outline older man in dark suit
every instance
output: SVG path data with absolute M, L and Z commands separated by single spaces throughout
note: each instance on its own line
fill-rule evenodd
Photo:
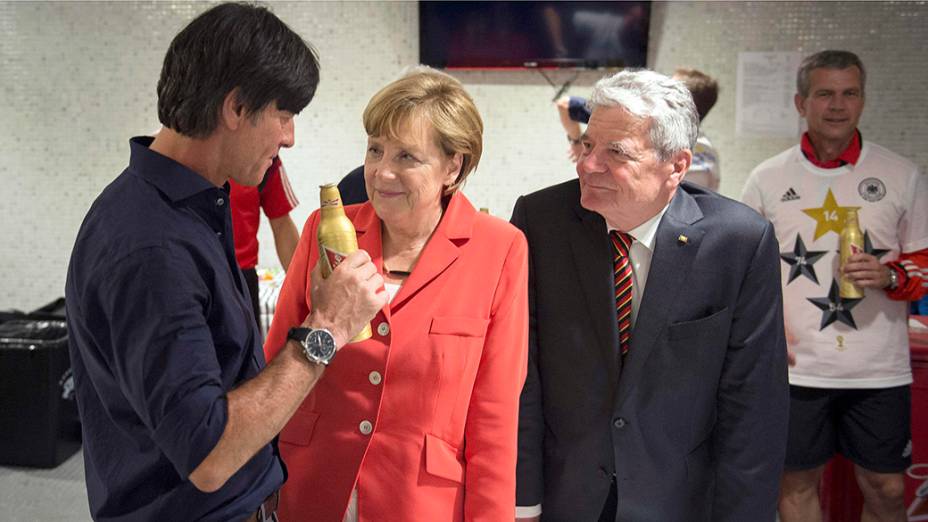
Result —
M 592 115 L 582 139 L 583 151 L 576 167 L 580 178 L 519 198 L 511 221 L 524 231 L 530 246 L 530 355 L 528 376 L 521 399 L 517 499 L 517 517 L 550 521 L 774 521 L 779 478 L 784 460 L 788 410 L 786 351 L 782 315 L 778 247 L 772 225 L 744 205 L 681 181 L 691 163 L 699 119 L 685 84 L 651 71 L 625 71 L 597 82 L 591 97 Z

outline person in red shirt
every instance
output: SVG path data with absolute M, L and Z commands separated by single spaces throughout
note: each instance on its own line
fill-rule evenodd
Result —
M 299 203 L 290 184 L 281 161 L 277 156 L 258 187 L 243 186 L 230 179 L 230 192 L 233 232 L 236 258 L 246 280 L 250 294 L 255 318 L 261 332 L 259 286 L 256 268 L 258 260 L 259 243 L 257 236 L 262 211 L 268 218 L 273 234 L 277 253 L 282 267 L 286 272 L 299 240 L 299 232 L 289 214 Z

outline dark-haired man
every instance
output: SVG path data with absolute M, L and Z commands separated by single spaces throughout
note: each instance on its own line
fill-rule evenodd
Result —
M 275 520 L 276 492 L 286 476 L 273 439 L 321 375 L 325 362 L 386 303 L 381 280 L 365 252 L 349 256 L 324 282 L 314 271 L 310 290 L 315 308 L 293 335 L 304 342 L 289 341 L 272 364 L 266 366 L 244 279 L 235 261 L 227 180 L 246 185 L 258 185 L 280 148 L 294 144 L 293 118 L 310 102 L 318 82 L 318 64 L 312 48 L 267 9 L 243 4 L 221 4 L 200 15 L 174 38 L 167 53 L 158 87 L 158 115 L 165 128 L 155 139 L 133 138 L 129 167 L 104 190 L 88 212 L 73 248 L 66 289 L 71 354 L 79 409 L 83 422 L 86 480 L 91 512 L 95 520 L 161 521 L 166 520 Z
M 749 177 L 742 200 L 775 223 L 780 249 L 787 341 L 791 352 L 789 440 L 779 505 L 780 519 L 785 522 L 822 520 L 818 491 L 825 464 L 838 452 L 855 463 L 856 478 L 865 499 L 861 521 L 896 521 L 905 519 L 903 471 L 910 465 L 910 385 L 912 381 L 907 328 L 907 301 L 925 295 L 928 260 L 928 181 L 913 163 L 864 138 L 857 128 L 864 105 L 866 72 L 860 59 L 852 52 L 831 50 L 813 54 L 803 61 L 798 72 L 795 105 L 809 127 L 799 144 L 761 163 Z M 853 254 L 842 270 L 838 254 L 839 236 L 849 212 L 857 214 L 864 234 L 864 251 Z M 840 296 L 838 280 L 843 274 L 863 290 L 863 297 Z

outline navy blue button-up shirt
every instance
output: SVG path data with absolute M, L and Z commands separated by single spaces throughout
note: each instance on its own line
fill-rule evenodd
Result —
M 217 444 L 227 422 L 227 392 L 258 373 L 265 363 L 246 286 L 235 261 L 228 193 L 182 165 L 149 149 L 150 138 L 133 138 L 129 167 L 101 193 L 85 217 L 73 250 L 65 288 L 70 349 L 79 409 L 83 425 L 86 481 L 91 512 L 95 520 L 241 520 L 256 510 L 283 482 L 285 472 L 274 445 L 265 446 L 218 491 L 209 494 L 198 491 L 187 478 Z

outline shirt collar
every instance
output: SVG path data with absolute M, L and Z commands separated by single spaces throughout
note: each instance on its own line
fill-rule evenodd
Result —
M 130 138 L 130 170 L 150 183 L 174 202 L 181 201 L 206 190 L 218 188 L 197 173 L 172 159 L 150 149 L 153 138 L 146 136 Z
M 817 167 L 828 169 L 837 168 L 841 167 L 847 164 L 856 165 L 861 153 L 862 145 L 862 137 L 859 130 L 855 130 L 854 136 L 846 149 L 836 158 L 830 161 L 821 161 L 817 159 L 814 147 L 809 136 L 808 132 L 803 133 L 800 146 L 803 153 L 806 158 Z
M 654 244 L 658 227 L 661 219 L 669 207 L 669 203 L 654 216 L 626 233 L 629 233 L 634 239 L 634 241 L 639 243 L 653 253 Z M 618 229 L 607 223 L 607 227 L 610 232 Z

